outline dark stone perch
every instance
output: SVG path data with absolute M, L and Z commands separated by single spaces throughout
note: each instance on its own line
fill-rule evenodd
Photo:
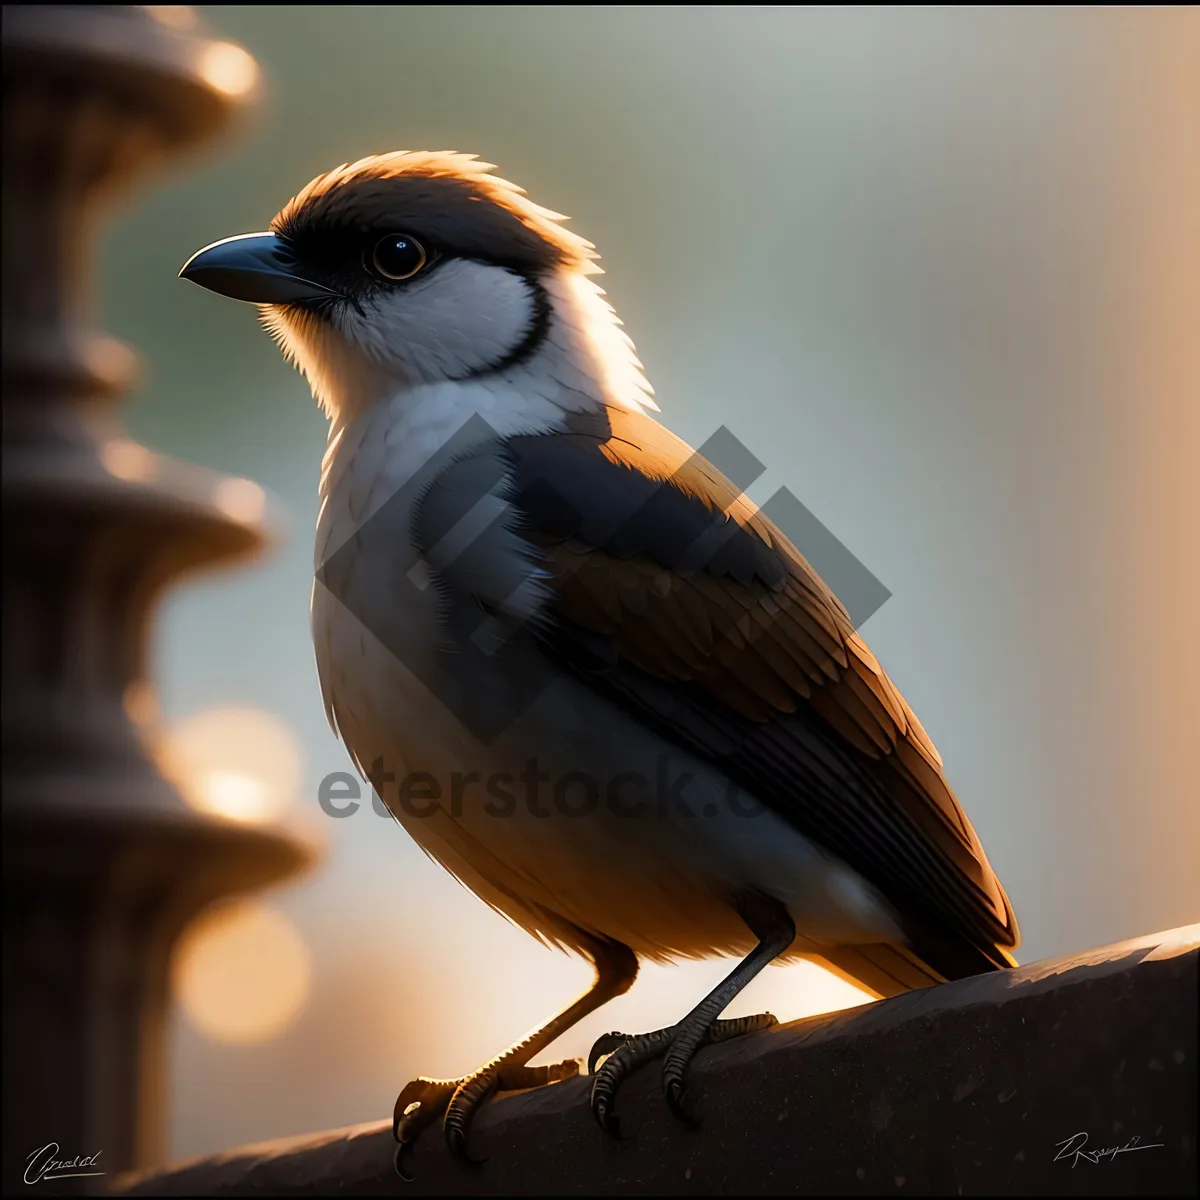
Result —
M 416 1182 L 406 1186 L 393 1174 L 390 1120 L 239 1149 L 159 1173 L 116 1182 L 126 1195 L 863 1194 L 1188 1195 L 1196 1191 L 1198 925 L 1082 954 L 940 986 L 868 1006 L 793 1023 L 701 1051 L 692 1068 L 690 1094 L 704 1121 L 696 1132 L 681 1128 L 662 1103 L 658 1072 L 651 1067 L 634 1077 L 621 1093 L 621 1112 L 629 1140 L 613 1143 L 594 1125 L 586 1104 L 586 1077 L 505 1098 L 485 1107 L 475 1125 L 474 1151 L 489 1160 L 476 1168 L 452 1161 L 435 1129 L 427 1133 L 411 1162 Z M 1080 1154 L 1126 1147 L 1091 1162 Z
M 158 595 L 176 578 L 199 567 L 252 555 L 263 541 L 262 494 L 254 485 L 165 460 L 127 439 L 119 425 L 118 400 L 132 378 L 136 358 L 122 345 L 85 327 L 94 228 L 104 199 L 159 161 L 216 133 L 254 93 L 255 63 L 240 48 L 189 33 L 190 9 L 6 5 L 3 14 L 3 473 L 3 640 L 2 644 L 4 1193 L 22 1191 L 25 1156 L 54 1141 L 64 1158 L 101 1153 L 97 1167 L 109 1171 L 161 1161 L 168 957 L 173 941 L 199 910 L 217 898 L 282 879 L 308 860 L 309 849 L 286 831 L 234 824 L 192 811 L 160 775 L 147 748 L 154 706 L 145 657 L 149 620 Z M 98 1180 L 37 1184 L 42 1191 L 78 1190 Z

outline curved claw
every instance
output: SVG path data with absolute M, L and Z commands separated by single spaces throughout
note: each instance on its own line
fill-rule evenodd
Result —
M 394 1107 L 393 1122 L 393 1136 L 395 1141 L 403 1145 L 401 1133 L 401 1123 L 408 1114 L 408 1102 L 401 1103 L 404 1098 L 404 1093 L 400 1094 Z
M 620 1120 L 615 1111 L 615 1107 L 610 1104 L 608 1100 L 602 1097 L 592 1103 L 592 1113 L 603 1131 L 616 1140 L 624 1140 L 624 1136 L 621 1132 Z
M 401 1141 L 396 1146 L 393 1157 L 393 1164 L 395 1172 L 405 1183 L 415 1183 L 415 1176 L 407 1174 L 404 1168 L 405 1160 L 412 1150 L 413 1142 Z
M 443 1126 L 444 1135 L 452 1156 L 461 1161 L 473 1164 L 481 1163 L 487 1160 L 473 1158 L 468 1151 L 468 1132 L 473 1118 L 479 1107 L 497 1090 L 499 1083 L 499 1073 L 491 1068 L 464 1079 L 456 1088 L 446 1110 Z
M 446 1133 L 446 1141 L 452 1156 L 458 1160 L 473 1166 L 481 1165 L 487 1162 L 488 1158 L 476 1158 L 469 1153 L 468 1148 L 467 1136 L 465 1130 L 460 1128 L 447 1128 Z
M 589 1074 L 595 1074 L 599 1061 L 630 1040 L 630 1035 L 614 1031 L 600 1036 L 593 1045 L 589 1053 L 587 1067 Z
M 664 1088 L 665 1099 L 668 1107 L 675 1116 L 690 1128 L 697 1128 L 701 1123 L 700 1119 L 694 1116 L 683 1104 L 684 1089 L 682 1083 L 677 1080 L 671 1080 Z

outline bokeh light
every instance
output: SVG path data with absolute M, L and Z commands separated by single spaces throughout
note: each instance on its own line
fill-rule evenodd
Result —
M 241 47 L 231 43 L 219 42 L 209 46 L 203 55 L 200 64 L 200 72 L 212 86 L 230 96 L 240 96 L 250 91 L 258 79 L 258 68 L 253 58 Z
M 189 804 L 200 810 L 240 821 L 265 821 L 274 818 L 297 797 L 301 786 L 303 762 L 293 735 L 285 723 L 267 711 L 240 705 L 207 709 L 169 729 L 158 752 L 164 772 L 173 780 Z
M 250 480 L 237 478 L 230 478 L 220 481 L 214 490 L 214 502 L 227 515 L 236 520 L 249 523 L 259 521 L 264 515 L 266 508 L 266 496 L 262 489 Z
M 101 461 L 110 474 L 127 482 L 146 483 L 153 480 L 157 472 L 157 460 L 154 454 L 145 447 L 129 439 L 119 437 L 109 439 L 100 446 Z
M 191 29 L 197 26 L 197 15 L 194 9 L 188 6 L 178 5 L 156 5 L 154 6 L 142 6 L 149 16 L 161 24 L 178 29 Z
M 311 965 L 307 947 L 291 922 L 278 912 L 259 903 L 249 902 L 218 907 L 191 926 L 175 950 L 171 968 L 174 991 L 189 1021 L 208 1038 L 227 1044 L 258 1044 L 273 1039 L 288 1029 L 304 1008 L 310 991 Z

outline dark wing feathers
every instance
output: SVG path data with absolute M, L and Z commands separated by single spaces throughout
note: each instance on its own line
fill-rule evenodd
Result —
M 750 507 L 722 475 L 656 422 L 638 414 L 611 412 L 604 418 L 579 418 L 570 434 L 512 437 L 505 447 L 513 478 L 511 500 L 523 516 L 522 534 L 542 549 L 555 595 L 552 618 L 540 632 L 549 649 L 598 687 L 657 726 L 663 735 L 719 762 L 735 781 L 879 887 L 899 911 L 913 946 L 930 966 L 947 977 L 1007 964 L 1019 935 L 1011 907 L 941 769 L 941 759 L 911 710 L 854 630 L 844 608 L 778 529 Z

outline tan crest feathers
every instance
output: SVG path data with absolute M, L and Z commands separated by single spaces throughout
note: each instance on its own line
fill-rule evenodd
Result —
M 306 230 L 335 224 L 369 229 L 382 227 L 391 218 L 407 222 L 415 235 L 426 234 L 466 253 L 490 253 L 528 263 L 536 269 L 558 263 L 589 275 L 599 272 L 591 263 L 598 256 L 592 243 L 564 227 L 566 215 L 534 203 L 519 186 L 494 173 L 495 164 L 455 151 L 422 151 L 400 150 L 361 158 L 314 178 L 276 215 L 271 229 L 289 236 L 300 236 Z

